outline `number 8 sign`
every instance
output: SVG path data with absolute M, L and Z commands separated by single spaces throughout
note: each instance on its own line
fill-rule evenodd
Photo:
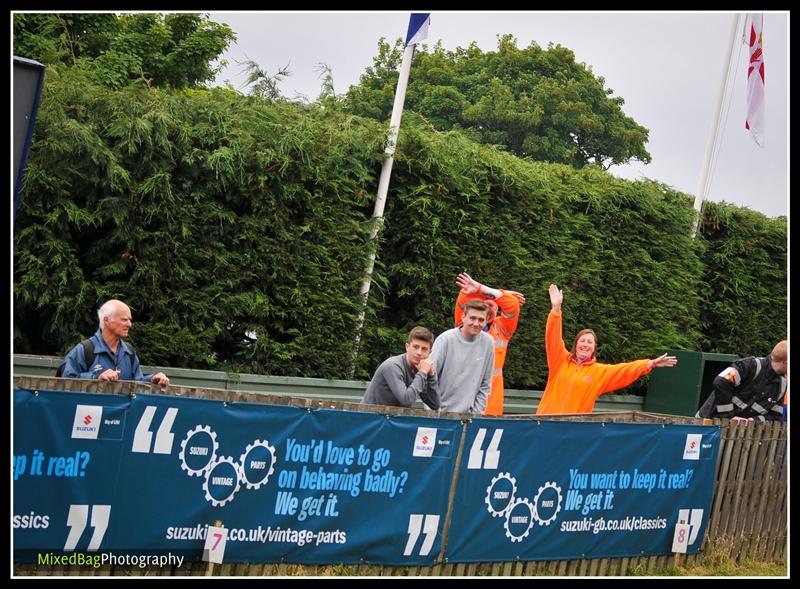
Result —
M 676 524 L 673 538 L 672 551 L 674 553 L 686 553 L 687 551 L 689 534 L 689 525 L 682 520 Z

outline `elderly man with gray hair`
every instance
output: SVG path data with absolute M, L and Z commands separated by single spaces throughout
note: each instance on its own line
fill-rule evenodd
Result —
M 143 375 L 138 356 L 132 346 L 123 340 L 132 326 L 132 318 L 130 308 L 120 300 L 112 299 L 103 304 L 98 311 L 99 329 L 90 339 L 76 345 L 67 355 L 60 371 L 63 377 L 87 379 L 96 379 L 106 381 L 129 380 L 150 382 L 165 386 L 169 384 L 169 378 L 161 372 L 151 375 Z M 92 357 L 86 357 L 90 352 Z

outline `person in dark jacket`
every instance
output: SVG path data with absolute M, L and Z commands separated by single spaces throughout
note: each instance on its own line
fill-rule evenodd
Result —
M 717 376 L 713 383 L 713 390 L 695 417 L 712 418 L 710 417 L 729 418 L 734 421 L 777 421 L 783 417 L 783 403 L 787 388 L 788 352 L 788 340 L 782 340 L 773 348 L 772 353 L 764 357 L 748 357 L 737 360 Z
M 121 301 L 113 299 L 104 303 L 98 311 L 99 329 L 90 339 L 95 353 L 91 363 L 87 362 L 84 347 L 80 342 L 66 356 L 62 376 L 71 378 L 94 379 L 105 381 L 132 380 L 150 382 L 164 386 L 169 385 L 169 378 L 162 372 L 150 375 L 143 375 L 138 356 L 130 345 L 123 341 L 132 326 L 132 315 L 129 307 Z

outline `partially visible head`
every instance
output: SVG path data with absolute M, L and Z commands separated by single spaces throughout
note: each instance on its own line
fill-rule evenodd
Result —
M 410 366 L 417 367 L 420 361 L 429 357 L 431 351 L 434 338 L 432 332 L 427 328 L 421 326 L 417 326 L 410 331 L 405 345 L 407 362 Z
M 591 329 L 582 329 L 576 336 L 571 351 L 571 356 L 579 362 L 583 362 L 593 358 L 596 352 L 597 344 L 597 337 L 595 332 Z
M 103 333 L 107 332 L 121 338 L 127 337 L 129 331 L 132 325 L 132 319 L 131 312 L 128 306 L 119 300 L 111 299 L 103 304 L 98 310 L 99 328 Z
M 491 324 L 496 318 L 498 311 L 498 307 L 497 303 L 493 300 L 485 300 L 486 305 L 488 306 L 488 310 L 486 324 Z
M 489 306 L 486 302 L 478 300 L 470 300 L 465 305 L 462 321 L 461 331 L 463 335 L 469 339 L 473 339 L 478 336 L 486 324 L 489 312 Z
M 788 369 L 788 344 L 787 340 L 782 340 L 775 345 L 770 355 L 772 368 L 775 373 L 781 375 L 785 375 Z

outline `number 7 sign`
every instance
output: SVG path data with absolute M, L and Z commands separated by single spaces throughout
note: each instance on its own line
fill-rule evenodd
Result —
M 226 528 L 209 526 L 203 552 L 203 560 L 208 562 L 222 564 L 226 544 L 228 531 Z

